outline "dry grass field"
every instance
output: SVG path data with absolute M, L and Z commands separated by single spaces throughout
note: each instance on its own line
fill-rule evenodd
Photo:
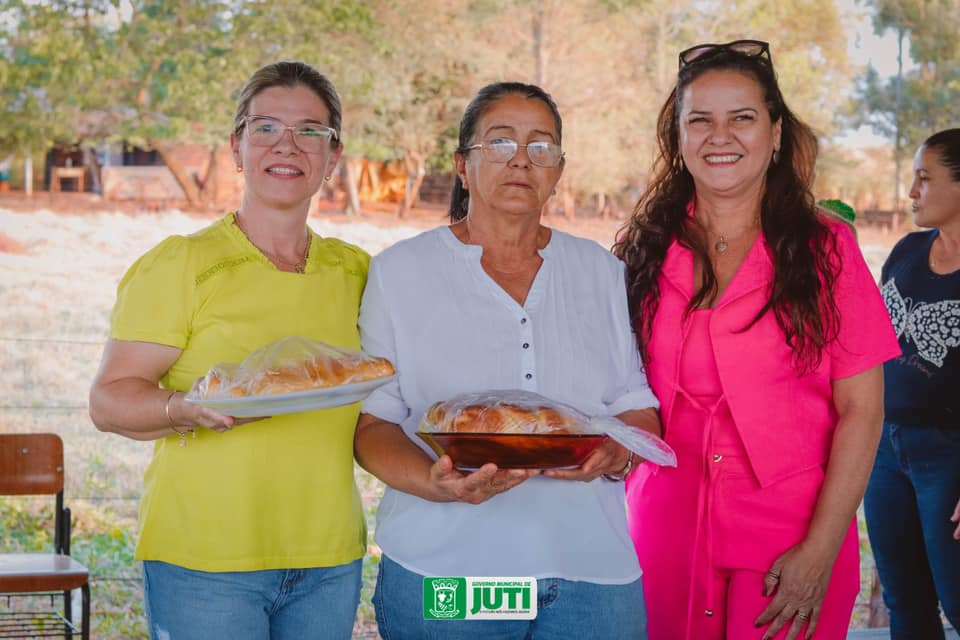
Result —
M 118 280 L 136 258 L 168 235 L 191 233 L 215 219 L 176 211 L 142 212 L 109 211 L 90 199 L 48 201 L 38 197 L 38 204 L 0 201 L 0 380 L 5 381 L 0 398 L 0 432 L 56 432 L 64 439 L 67 455 L 67 501 L 74 511 L 74 553 L 93 570 L 93 638 L 147 638 L 143 614 L 139 570 L 132 558 L 137 503 L 151 446 L 100 433 L 91 425 L 86 408 L 88 387 L 98 364 Z M 322 235 L 335 235 L 375 253 L 398 240 L 444 222 L 442 211 L 432 210 L 419 213 L 400 224 L 388 213 L 374 213 L 355 219 L 331 212 L 312 217 L 309 224 Z M 49 543 L 32 501 L 0 499 L 0 550 L 42 548 Z M 355 638 L 377 638 L 370 600 L 378 553 L 373 542 L 365 567 L 365 587 Z M 557 220 L 554 226 L 610 245 L 619 222 Z M 876 274 L 894 238 L 867 230 L 860 233 L 864 252 Z M 360 470 L 357 475 L 369 516 L 373 515 L 383 487 Z

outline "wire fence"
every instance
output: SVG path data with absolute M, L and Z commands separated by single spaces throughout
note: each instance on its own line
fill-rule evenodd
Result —
M 89 419 L 87 400 L 90 384 L 96 373 L 105 340 L 81 336 L 7 335 L 0 335 L 0 379 L 6 381 L 0 399 L 0 432 L 45 432 L 58 434 L 64 441 L 65 469 L 64 503 L 73 511 L 74 531 L 72 553 L 91 570 L 92 618 L 93 638 L 124 639 L 148 638 L 143 606 L 142 579 L 139 564 L 134 558 L 137 510 L 141 496 L 144 475 L 152 455 L 152 443 L 138 442 L 98 431 Z M 33 511 L 25 506 L 30 499 L 0 497 L 0 550 L 35 550 L 30 545 L 53 544 L 38 533 L 49 529 L 40 509 Z M 368 557 L 365 562 L 363 599 L 354 633 L 354 638 L 378 639 L 371 601 L 377 561 Z M 372 532 L 373 512 L 383 489 L 377 482 L 362 471 L 357 474 Z
M 0 378 L 6 382 L 0 401 L 0 432 L 46 432 L 58 434 L 64 441 L 65 469 L 64 502 L 72 510 L 73 530 L 72 554 L 89 568 L 92 599 L 92 638 L 148 638 L 142 605 L 142 579 L 138 565 L 133 559 L 137 509 L 140 498 L 143 472 L 148 464 L 151 447 L 99 432 L 90 421 L 86 399 L 105 341 L 84 336 L 29 335 L 0 335 Z M 0 505 L 0 544 L 21 551 L 49 551 L 52 524 L 46 501 L 28 498 L 5 498 Z

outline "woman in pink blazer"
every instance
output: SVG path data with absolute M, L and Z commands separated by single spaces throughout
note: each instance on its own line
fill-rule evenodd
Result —
M 678 452 L 678 468 L 655 471 L 646 465 L 627 482 L 631 529 L 644 572 L 651 640 L 781 638 L 844 639 L 859 586 L 856 511 L 868 479 L 882 424 L 882 363 L 900 350 L 876 285 L 848 226 L 819 216 L 811 191 L 817 148 L 815 135 L 784 104 L 766 42 L 748 40 L 719 45 L 699 45 L 681 53 L 677 86 L 661 110 L 658 129 L 661 153 L 651 182 L 614 250 L 626 262 L 633 320 L 652 387 L 660 399 L 666 440 Z

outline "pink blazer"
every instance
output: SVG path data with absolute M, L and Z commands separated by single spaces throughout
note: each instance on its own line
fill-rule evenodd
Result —
M 825 350 L 819 367 L 813 372 L 799 375 L 783 334 L 771 310 L 749 330 L 741 333 L 767 301 L 774 271 L 768 244 L 760 236 L 711 316 L 709 329 L 723 390 L 754 471 L 763 488 L 790 475 L 827 462 L 837 418 L 832 398 L 832 382 L 867 371 L 900 354 L 898 341 L 877 286 L 850 229 L 843 223 L 826 221 L 837 238 L 841 268 L 836 285 L 835 300 L 840 313 L 839 335 Z M 683 314 L 694 293 L 694 266 L 693 253 L 675 241 L 667 253 L 660 280 L 660 301 L 652 329 L 647 376 L 660 401 L 666 439 L 670 441 L 670 421 L 678 386 L 681 345 L 689 324 Z

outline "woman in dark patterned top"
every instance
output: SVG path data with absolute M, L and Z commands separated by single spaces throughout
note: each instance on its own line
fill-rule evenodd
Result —
M 949 129 L 930 136 L 917 152 L 910 196 L 917 226 L 928 229 L 908 234 L 895 246 L 882 270 L 882 292 L 896 330 L 903 354 L 885 364 L 885 430 L 865 500 L 868 530 L 890 614 L 892 639 L 921 638 L 933 640 L 945 638 L 937 603 L 953 626 L 960 628 L 960 412 L 960 129 Z

